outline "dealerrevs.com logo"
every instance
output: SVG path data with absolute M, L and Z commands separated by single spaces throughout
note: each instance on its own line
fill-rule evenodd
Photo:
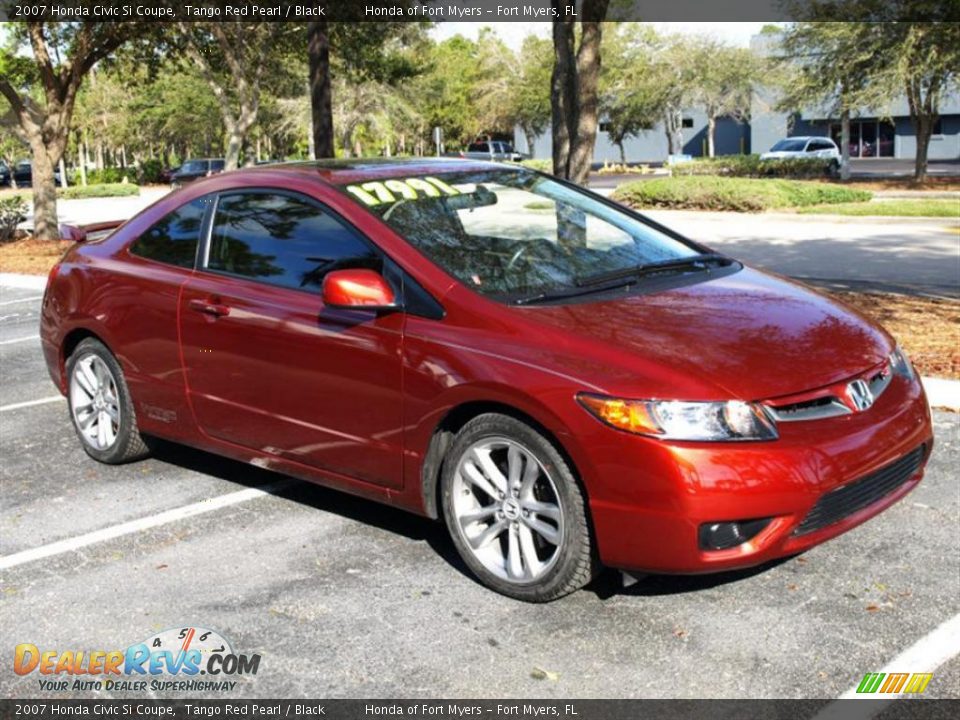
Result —
M 184 627 L 166 630 L 122 650 L 61 650 L 41 648 L 31 643 L 17 644 L 14 654 L 14 673 L 23 676 L 37 673 L 40 691 L 181 691 L 188 692 L 215 691 L 225 692 L 233 690 L 237 683 L 236 676 L 254 676 L 259 671 L 260 654 L 238 654 L 224 637 L 215 631 L 198 627 Z

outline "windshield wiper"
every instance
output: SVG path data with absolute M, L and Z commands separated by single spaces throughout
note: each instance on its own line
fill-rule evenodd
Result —
M 711 265 L 725 266 L 734 263 L 732 259 L 716 253 L 710 253 L 621 268 L 576 279 L 575 284 L 581 288 L 594 286 L 617 280 L 631 278 L 638 278 L 648 275 L 663 272 L 673 272 L 689 270 L 698 271 L 708 271 Z
M 568 288 L 561 290 L 543 292 L 514 300 L 512 304 L 519 305 L 525 305 L 580 296 L 604 291 L 632 284 L 635 281 L 631 278 L 621 278 L 612 280 L 601 287 L 597 286 Z

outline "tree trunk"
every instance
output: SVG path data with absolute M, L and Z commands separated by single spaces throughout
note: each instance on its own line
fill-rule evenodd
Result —
M 574 20 L 570 19 L 553 20 L 554 66 L 551 79 L 552 101 L 552 147 L 553 175 L 565 179 L 569 178 L 569 165 L 572 133 L 577 124 L 576 113 L 576 85 L 574 39 Z M 553 5 L 555 12 L 561 12 L 560 0 L 554 0 Z
M 531 159 L 535 157 L 535 146 L 536 136 L 531 128 L 522 127 L 527 147 L 527 153 Z
M 600 48 L 602 33 L 602 22 L 582 20 L 581 25 L 581 38 L 576 60 L 576 101 L 577 107 L 575 133 L 571 140 L 568 178 L 579 185 L 587 185 L 592 164 L 598 125 L 599 103 L 598 91 L 601 66 Z M 606 11 L 607 0 L 594 0 L 592 12 L 601 12 L 601 20 Z M 592 10 L 585 1 L 582 11 L 585 15 Z
M 82 133 L 78 132 L 77 137 L 78 161 L 80 185 L 87 186 L 86 161 L 86 151 Z
M 708 157 L 713 158 L 715 157 L 715 142 L 716 122 L 716 118 L 712 116 L 708 117 L 707 140 Z
M 227 128 L 227 140 L 225 156 L 225 170 L 232 170 L 237 169 L 239 162 L 240 151 L 243 141 L 243 137 L 236 125 Z
M 308 22 L 308 42 L 309 76 L 312 118 L 312 133 L 315 158 L 331 158 L 335 156 L 334 143 L 329 53 L 330 47 L 327 24 L 325 20 Z
M 58 164 L 58 168 L 60 175 L 60 185 L 65 188 L 68 187 L 68 181 L 65 164 L 62 156 L 62 154 Z
M 43 144 L 42 138 L 38 137 L 35 143 L 31 143 L 32 155 L 32 166 L 33 216 L 34 237 L 43 240 L 59 240 L 56 191 L 54 175 L 55 162 Z
M 844 109 L 841 114 L 841 161 L 840 174 L 841 180 L 849 180 L 850 176 L 850 113 L 849 109 Z
M 619 150 L 620 160 L 621 164 L 625 166 L 626 164 L 626 160 L 624 143 L 623 139 L 615 143 Z
M 914 180 L 919 183 L 924 182 L 927 178 L 929 146 L 934 122 L 933 118 L 924 115 L 920 115 L 913 120 L 916 138 L 916 146 L 915 169 Z
M 683 147 L 682 118 L 682 110 L 671 106 L 666 108 L 664 119 L 664 127 L 667 138 L 668 146 L 668 155 L 681 154 Z

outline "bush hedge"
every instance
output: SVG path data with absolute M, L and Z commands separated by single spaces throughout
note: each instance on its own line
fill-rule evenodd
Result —
M 688 176 L 630 182 L 619 186 L 612 195 L 613 199 L 635 208 L 658 208 L 756 212 L 780 208 L 804 207 L 813 205 L 868 201 L 872 196 L 871 192 L 822 183 L 774 179 L 729 178 L 714 176 Z
M 139 195 L 140 189 L 138 185 L 130 183 L 111 183 L 85 186 L 72 186 L 65 188 L 57 187 L 57 197 L 61 199 L 78 199 L 108 197 L 132 196 Z M 26 203 L 30 201 L 31 195 L 27 194 L 17 194 L 10 196 Z
M 93 184 L 85 186 L 73 186 L 66 188 L 58 188 L 57 193 L 58 197 L 64 199 L 77 199 L 107 197 L 130 196 L 139 195 L 140 187 L 134 183 L 115 183 Z
M 815 178 L 830 176 L 835 168 L 835 160 L 823 158 L 793 158 L 761 160 L 758 154 L 752 155 L 735 155 L 712 158 L 702 158 L 670 166 L 673 175 L 680 176 L 718 175 L 732 177 L 769 178 Z
M 551 159 L 541 158 L 524 159 L 517 164 L 518 164 L 524 167 L 549 174 L 552 173 L 553 167 Z

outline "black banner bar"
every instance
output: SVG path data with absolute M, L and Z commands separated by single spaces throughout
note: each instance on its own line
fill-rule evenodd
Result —
M 555 19 L 581 18 L 581 0 L 434 0 L 0 0 L 0 21 L 243 21 L 292 22 L 316 20 L 363 22 L 393 21 L 476 22 L 549 22 Z M 782 21 L 796 19 L 804 14 L 809 4 L 802 0 L 614 0 L 610 0 L 606 21 Z M 926 3 L 891 3 L 889 7 L 859 3 L 852 0 L 834 0 L 835 4 L 850 9 L 843 15 L 846 20 L 960 21 L 960 4 L 951 0 L 932 0 Z M 869 15 L 879 7 L 883 8 L 883 18 Z
M 960 712 L 960 700 L 925 700 L 917 698 L 908 700 L 651 700 L 424 700 L 420 699 L 336 700 L 69 700 L 34 699 L 30 700 L 0 700 L 0 717 L 40 720 L 82 717 L 107 718 L 162 718 L 166 720 L 196 720 L 200 718 L 288 718 L 352 720 L 370 720 L 396 718 L 414 718 L 418 720 L 474 720 L 481 717 L 496 720 L 635 720 L 642 718 L 662 718 L 666 720 L 792 720 L 821 719 L 825 720 L 874 717 L 904 720 L 937 720 L 957 717 Z

